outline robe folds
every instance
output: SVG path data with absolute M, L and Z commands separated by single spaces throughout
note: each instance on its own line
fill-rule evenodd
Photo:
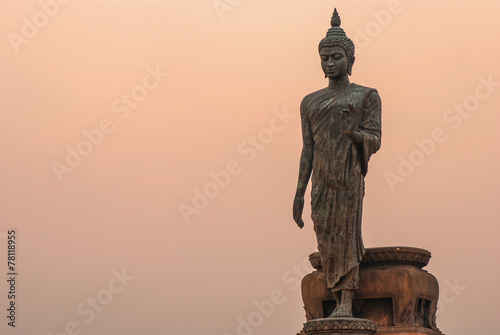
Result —
M 313 143 L 311 207 L 312 205 L 312 217 L 322 264 L 328 287 L 334 291 L 346 289 L 357 289 L 359 281 L 359 265 L 365 252 L 361 234 L 362 205 L 364 194 L 364 181 L 370 156 L 380 148 L 381 138 L 381 100 L 376 90 L 351 83 L 341 88 L 333 89 L 328 87 L 310 94 L 303 99 L 301 106 L 301 112 L 303 135 L 309 143 Z M 341 132 L 340 122 L 349 122 L 349 128 L 358 131 L 362 136 L 362 143 L 355 143 Z M 350 104 L 354 106 L 355 111 L 348 113 Z

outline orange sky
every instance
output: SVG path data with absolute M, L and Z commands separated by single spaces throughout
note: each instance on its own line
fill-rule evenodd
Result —
M 306 94 L 326 86 L 316 47 L 327 31 L 333 6 L 339 10 L 342 26 L 358 47 L 351 82 L 377 88 L 382 99 L 383 131 L 382 148 L 370 161 L 363 215 L 363 238 L 366 247 L 402 245 L 426 248 L 434 254 L 427 269 L 438 278 L 445 297 L 439 308 L 438 325 L 445 334 L 496 334 L 495 320 L 499 293 L 498 199 L 500 154 L 498 133 L 500 97 L 498 2 L 410 0 L 288 1 L 72 0 L 0 2 L 0 71 L 0 151 L 2 155 L 0 205 L 0 255 L 5 262 L 7 228 L 18 230 L 18 315 L 16 331 L 6 325 L 5 316 L 0 326 L 2 334 L 44 335 L 81 330 L 81 334 L 121 334 L 236 335 L 242 322 L 258 311 L 257 304 L 278 295 L 273 311 L 251 330 L 252 334 L 295 333 L 305 320 L 297 279 L 308 271 L 301 263 L 316 247 L 306 192 L 305 228 L 299 231 L 291 217 L 301 146 L 299 103 Z M 0 300 L 5 311 L 7 286 L 4 281 Z M 88 306 L 93 297 L 99 305 L 94 308 Z M 183 216 L 180 208 L 192 208 Z

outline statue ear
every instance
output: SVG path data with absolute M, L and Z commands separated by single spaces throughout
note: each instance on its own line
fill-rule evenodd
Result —
M 352 70 L 353 64 L 355 60 L 355 58 L 353 55 L 352 64 L 350 61 L 350 65 L 349 63 L 347 71 L 349 76 L 352 74 Z

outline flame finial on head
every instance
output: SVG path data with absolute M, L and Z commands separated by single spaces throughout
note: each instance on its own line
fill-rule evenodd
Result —
M 331 26 L 334 27 L 334 26 L 339 27 L 341 23 L 341 20 L 339 16 L 336 7 L 332 15 L 331 22 Z

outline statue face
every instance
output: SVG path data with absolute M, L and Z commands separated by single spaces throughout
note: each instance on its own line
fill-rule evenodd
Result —
M 325 47 L 321 49 L 320 54 L 321 60 L 321 64 L 323 71 L 328 78 L 333 79 L 339 79 L 348 75 L 348 66 L 349 68 L 348 59 L 346 53 L 342 47 L 336 46 L 331 47 Z

